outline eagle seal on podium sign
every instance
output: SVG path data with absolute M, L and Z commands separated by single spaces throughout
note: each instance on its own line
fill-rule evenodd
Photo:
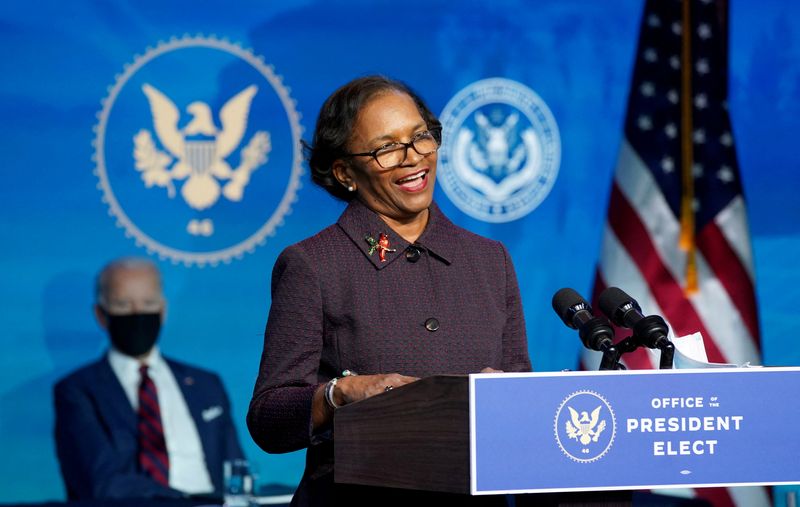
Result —
M 602 433 L 606 426 L 606 421 L 599 421 L 599 414 L 602 407 L 599 406 L 593 410 L 591 416 L 585 410 L 579 413 L 573 408 L 568 406 L 569 411 L 572 419 L 566 422 L 566 430 L 568 437 L 577 440 L 583 445 L 587 445 L 591 442 L 597 442 L 599 437 Z
M 572 460 L 581 463 L 588 463 L 596 461 L 604 456 L 612 446 L 616 431 L 616 425 L 614 413 L 610 405 L 600 394 L 590 391 L 578 391 L 567 397 L 561 404 L 557 411 L 554 424 L 555 435 L 557 444 L 563 453 Z

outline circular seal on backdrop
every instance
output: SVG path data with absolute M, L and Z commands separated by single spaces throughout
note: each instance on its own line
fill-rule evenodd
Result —
M 104 100 L 95 130 L 94 149 L 95 171 L 104 202 L 120 228 L 148 253 L 187 265 L 215 265 L 244 257 L 274 234 L 295 201 L 303 171 L 300 144 L 301 129 L 296 104 L 274 69 L 253 52 L 229 41 L 200 35 L 175 38 L 149 49 L 124 68 Z
M 560 405 L 556 413 L 554 425 L 556 442 L 565 455 L 576 462 L 587 463 L 596 461 L 603 457 L 610 449 L 614 441 L 616 430 L 616 424 L 614 412 L 609 404 L 602 396 L 595 392 L 582 390 L 571 394 Z
M 534 91 L 518 82 L 502 78 L 492 78 L 475 82 L 463 89 L 448 102 L 440 116 L 445 142 L 439 156 L 438 180 L 450 200 L 465 213 L 479 220 L 495 223 L 513 221 L 530 213 L 545 199 L 555 182 L 560 164 L 561 143 L 557 124 L 547 105 Z

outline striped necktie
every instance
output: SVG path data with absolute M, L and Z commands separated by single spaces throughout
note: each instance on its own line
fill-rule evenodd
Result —
M 138 416 L 139 450 L 138 456 L 140 468 L 150 475 L 157 482 L 165 486 L 169 485 L 169 462 L 161 419 L 157 390 L 154 382 L 148 374 L 148 369 L 147 365 L 142 365 L 139 370 L 141 375 L 141 381 L 138 392 L 139 403 Z

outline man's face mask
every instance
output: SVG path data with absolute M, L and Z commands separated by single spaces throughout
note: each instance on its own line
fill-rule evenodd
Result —
M 106 313 L 107 327 L 113 346 L 119 351 L 129 356 L 138 357 L 148 352 L 155 345 L 161 326 L 161 313 L 138 313 L 123 315 L 114 315 Z

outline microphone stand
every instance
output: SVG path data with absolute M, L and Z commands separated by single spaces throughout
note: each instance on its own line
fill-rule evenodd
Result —
M 616 344 L 616 356 L 612 361 L 613 366 L 605 369 L 627 369 L 619 362 L 623 354 L 632 352 L 643 346 L 632 334 Z M 673 343 L 666 339 L 658 340 L 657 347 L 661 352 L 659 365 L 659 369 L 672 369 L 674 357 L 675 348 Z M 600 369 L 604 369 L 602 364 L 606 362 L 605 351 L 604 356 Z
M 620 359 L 623 354 L 632 352 L 640 347 L 639 343 L 634 339 L 633 334 L 617 343 L 616 346 L 618 353 L 615 362 L 616 367 L 614 368 L 620 370 L 627 369 L 624 365 L 619 363 Z
M 675 345 L 670 341 L 666 339 L 659 341 L 658 346 L 661 351 L 659 369 L 672 369 L 675 350 Z
M 620 369 L 619 359 L 620 357 L 620 353 L 614 344 L 601 344 L 601 348 L 603 353 L 602 359 L 598 370 L 611 370 Z

